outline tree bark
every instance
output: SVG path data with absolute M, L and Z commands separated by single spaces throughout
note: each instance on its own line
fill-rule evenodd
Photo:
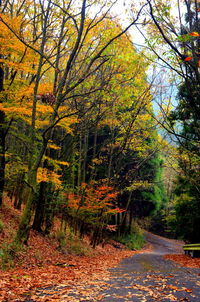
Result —
M 45 196 L 46 188 L 46 182 L 41 182 L 40 184 L 40 188 L 39 195 L 37 199 L 36 209 L 35 212 L 34 219 L 32 227 L 35 230 L 39 232 L 42 232 L 42 226 L 44 219 L 45 204 L 46 200 Z
M 0 110 L 0 206 L 2 205 L 3 201 L 3 194 L 5 183 L 5 164 L 6 166 L 5 157 L 5 139 L 6 135 L 5 126 L 5 115 L 4 111 Z M 0 65 L 0 94 L 4 89 L 4 72 L 2 67 Z

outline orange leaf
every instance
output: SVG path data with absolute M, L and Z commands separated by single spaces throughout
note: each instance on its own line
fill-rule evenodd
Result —
M 196 37 L 200 36 L 200 34 L 197 32 L 191 32 L 189 35 Z
M 198 60 L 198 67 L 200 67 L 200 60 Z
M 104 296 L 102 295 L 98 296 L 97 299 L 98 301 L 102 300 Z
M 191 293 L 192 291 L 192 289 L 186 288 L 185 291 Z
M 186 57 L 184 60 L 184 61 L 188 61 L 192 60 L 193 57 Z

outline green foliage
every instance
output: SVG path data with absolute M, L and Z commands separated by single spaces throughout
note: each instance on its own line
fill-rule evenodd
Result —
M 59 243 L 59 250 L 65 253 L 74 254 L 72 255 L 86 256 L 90 255 L 92 248 L 81 238 L 80 237 L 78 233 L 76 235 L 72 227 L 68 226 L 66 226 L 66 230 L 61 230 L 57 233 L 56 237 Z
M 2 233 L 4 229 L 4 224 L 0 219 L 0 233 Z
M 59 248 L 61 248 L 61 249 L 66 247 L 66 233 L 64 231 L 60 230 L 57 235 L 57 239 L 59 243 Z
M 2 269 L 8 269 L 14 267 L 14 261 L 17 259 L 21 252 L 25 250 L 25 247 L 20 244 L 19 244 L 15 242 L 3 247 L 4 248 L 0 249 L 0 253 L 1 265 Z
M 72 228 L 68 228 L 67 230 L 67 234 L 65 238 L 66 248 L 67 252 L 72 254 L 79 255 L 87 256 L 90 255 L 91 249 L 88 245 L 89 244 L 84 243 L 84 242 L 80 237 L 75 234 Z
M 173 212 L 168 214 L 168 215 L 165 216 L 165 224 L 166 222 L 165 232 L 169 234 L 170 237 L 176 238 L 178 237 L 177 232 L 177 222 L 175 210 L 173 210 Z
M 72 240 L 68 246 L 67 251 L 72 254 L 80 256 L 89 256 L 91 252 L 91 248 L 85 244 L 84 243 L 80 238 L 76 238 L 73 242 Z
M 49 14 L 48 5 L 42 4 L 38 8 L 38 16 L 34 16 L 34 11 L 27 9 L 27 16 L 20 15 L 19 21 L 9 20 L 17 24 L 24 40 L 31 39 L 31 35 L 40 37 L 39 41 L 43 41 L 46 57 L 56 58 L 56 70 L 50 63 L 30 49 L 25 49 L 24 43 L 18 43 L 17 52 L 14 46 L 19 42 L 16 37 L 8 28 L 1 24 L 5 56 L 4 62 L 8 79 L 13 79 L 12 84 L 7 80 L 7 88 L 2 95 L 2 102 L 9 100 L 2 108 L 12 123 L 6 143 L 8 147 L 9 161 L 6 170 L 7 190 L 25 204 L 24 209 L 16 239 L 24 243 L 28 241 L 31 222 L 33 230 L 49 234 L 53 225 L 54 215 L 67 219 L 75 232 L 79 233 L 81 238 L 84 234 L 92 236 L 93 247 L 99 243 L 106 232 L 111 219 L 115 220 L 118 213 L 118 226 L 122 225 L 121 221 L 125 208 L 131 221 L 137 208 L 140 216 L 148 215 L 154 208 L 159 209 L 163 199 L 163 188 L 157 183 L 161 181 L 161 175 L 157 175 L 160 165 L 152 158 L 157 140 L 156 127 L 151 115 L 152 109 L 150 89 L 146 74 L 149 63 L 143 53 L 135 49 L 128 33 L 120 35 L 121 25 L 108 14 L 102 15 L 101 11 L 95 16 L 94 25 L 90 29 L 91 16 L 86 15 L 78 40 L 72 24 L 80 23 L 78 9 L 73 23 L 69 17 L 71 6 L 65 11 L 62 7 L 52 6 L 52 14 Z M 67 246 L 81 254 L 82 242 L 70 233 L 68 237 L 63 230 L 57 236 L 61 250 Z M 131 241 L 140 247 L 142 240 L 142 235 L 138 230 L 133 232 Z M 44 22 L 43 31 L 39 27 L 32 33 L 33 22 Z M 23 63 L 13 65 L 9 60 L 16 52 L 16 61 Z M 24 27 L 24 19 L 30 27 L 29 33 Z M 68 64 L 65 71 L 65 61 L 72 57 L 72 62 Z M 164 7 L 163 13 L 166 17 L 169 13 L 169 9 Z M 143 207 L 134 198 L 138 194 Z M 128 203 L 122 194 L 131 196 Z M 61 33 L 64 28 L 69 30 L 67 35 Z M 27 189 L 27 195 L 22 201 L 22 196 Z M 61 31 L 60 42 L 56 33 Z M 57 25 L 57 32 L 53 26 L 55 21 Z M 66 13 L 66 24 L 62 23 Z M 43 19 L 46 11 L 47 21 Z M 50 24 L 45 29 L 45 23 Z M 14 47 L 10 49 L 10 42 Z M 63 49 L 60 45 L 67 45 Z M 146 196 L 141 194 L 146 191 Z M 64 87 L 68 87 L 64 93 Z
M 145 204 L 145 209 L 145 210 L 149 209 L 150 210 L 144 212 L 143 216 L 155 215 L 155 213 L 161 211 L 162 207 L 166 204 L 167 200 L 167 197 L 163 181 L 163 161 L 159 153 L 158 153 L 154 155 L 154 157 L 147 161 L 145 165 L 141 170 L 140 173 L 143 178 L 148 181 L 151 182 L 151 187 L 143 190 L 140 192 L 138 192 L 138 195 L 142 197 L 139 198 L 141 199 L 141 203 Z M 141 205 L 141 208 L 144 207 L 144 205 Z
M 145 243 L 144 235 L 143 231 L 140 227 L 137 222 L 134 221 L 131 228 L 131 232 L 130 234 L 118 236 L 114 237 L 115 240 L 118 241 L 128 247 L 129 249 L 134 250 L 138 250 L 144 247 Z
M 195 242 L 199 242 L 200 236 L 199 236 L 200 214 L 199 201 L 194 198 L 194 196 L 190 196 L 189 194 L 185 193 L 179 195 L 176 199 L 176 203 L 175 208 L 176 212 L 176 216 L 177 228 L 176 226 L 178 236 L 188 241 Z

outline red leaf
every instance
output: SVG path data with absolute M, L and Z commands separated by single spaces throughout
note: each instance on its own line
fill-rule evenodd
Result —
M 186 57 L 184 60 L 184 61 L 188 61 L 192 60 L 193 57 Z
M 192 291 L 192 289 L 190 289 L 186 288 L 185 291 L 191 293 Z
M 200 36 L 200 34 L 197 32 L 191 32 L 189 35 L 196 37 Z

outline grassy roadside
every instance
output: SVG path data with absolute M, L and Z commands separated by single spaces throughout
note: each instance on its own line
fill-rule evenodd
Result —
M 128 249 L 133 250 L 140 250 L 144 247 L 146 242 L 145 241 L 144 232 L 137 222 L 138 221 L 134 221 L 131 228 L 131 233 L 129 234 L 118 236 L 114 236 L 113 239 L 125 245 Z

